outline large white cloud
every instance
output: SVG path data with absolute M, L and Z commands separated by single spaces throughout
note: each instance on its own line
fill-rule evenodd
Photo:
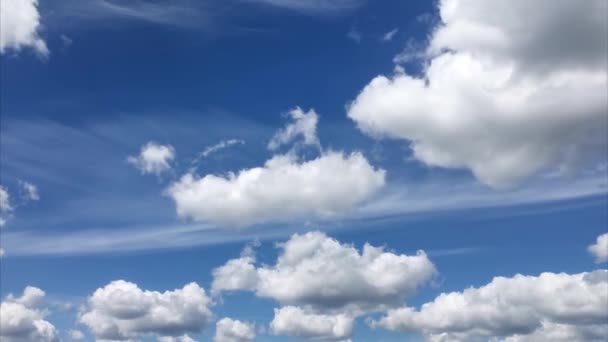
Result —
M 532 175 L 555 170 L 571 171 L 586 162 L 605 161 L 608 100 L 606 75 L 607 69 L 607 2 L 603 0 L 576 1 L 476 0 L 468 1 L 442 0 L 439 5 L 442 24 L 433 31 L 426 54 L 427 62 L 421 78 L 405 74 L 402 68 L 391 77 L 378 76 L 369 83 L 349 106 L 347 115 L 355 121 L 360 129 L 374 136 L 404 139 L 409 142 L 415 158 L 431 166 L 470 169 L 479 180 L 493 187 L 502 188 L 516 186 Z M 564 26 L 564 18 L 577 24 Z
M 216 342 L 246 342 L 254 340 L 256 336 L 255 329 L 255 325 L 252 323 L 244 322 L 225 317 L 227 318 L 223 318 L 216 323 L 216 330 L 213 341 Z
M 266 162 L 264 166 L 240 170 L 238 174 L 230 173 L 224 176 L 210 174 L 203 177 L 188 173 L 170 186 L 167 192 L 176 203 L 178 215 L 200 221 L 206 221 L 224 225 L 241 226 L 265 222 L 286 220 L 309 215 L 326 216 L 344 213 L 369 198 L 384 185 L 385 172 L 372 167 L 362 154 L 357 152 L 347 155 L 343 153 L 329 151 L 312 160 L 302 161 L 292 154 L 275 156 Z
M 39 37 L 38 32 L 40 28 L 40 15 L 38 11 L 38 0 L 4 0 L 0 2 L 0 53 L 4 53 L 10 49 L 17 51 L 24 47 L 30 47 L 43 56 L 47 56 L 49 52 L 45 42 Z
M 347 340 L 351 338 L 354 322 L 353 317 L 345 314 L 317 314 L 308 312 L 298 307 L 292 306 L 289 306 L 274 310 L 274 318 L 270 325 L 270 332 L 276 335 L 283 335 L 308 339 L 327 340 L 339 340 L 337 341 Z
M 171 291 L 161 292 L 142 290 L 135 284 L 121 280 L 118 280 L 96 290 L 88 299 L 87 309 L 79 316 L 79 321 L 89 327 L 96 338 L 110 340 L 130 340 L 141 336 L 152 335 L 160 337 L 178 337 L 190 333 L 197 333 L 203 330 L 208 324 L 212 316 L 210 308 L 212 301 L 206 294 L 204 289 L 193 283 L 187 284 L 183 288 Z
M 171 163 L 175 158 L 175 149 L 170 145 L 163 145 L 153 142 L 149 142 L 141 147 L 140 154 L 137 156 L 129 156 L 126 161 L 135 166 L 143 174 L 156 174 L 157 176 L 171 169 Z
M 511 278 L 497 277 L 488 284 L 479 288 L 469 288 L 461 292 L 443 293 L 433 301 L 425 304 L 418 310 L 408 307 L 389 310 L 386 316 L 377 321 L 372 322 L 371 326 L 406 332 L 421 331 L 431 340 L 446 341 L 465 341 L 488 340 L 488 338 L 510 338 L 516 341 L 543 336 L 581 336 L 605 332 L 608 324 L 608 271 L 598 270 L 593 272 L 576 274 L 554 273 L 543 273 L 538 276 L 517 275 Z M 599 339 L 603 335 L 596 335 L 594 339 Z M 594 340 L 591 335 L 587 340 Z
M 588 247 L 588 251 L 595 257 L 597 263 L 602 263 L 608 261 L 608 233 L 605 233 L 598 236 L 595 244 L 593 244 Z
M 283 304 L 303 305 L 319 311 L 338 311 L 356 314 L 369 310 L 375 310 L 382 307 L 399 305 L 405 297 L 414 293 L 417 288 L 431 279 L 436 272 L 434 266 L 423 252 L 411 256 L 389 252 L 382 248 L 365 244 L 361 252 L 351 245 L 344 244 L 319 232 L 310 232 L 302 235 L 296 234 L 280 246 L 282 250 L 275 265 L 254 266 L 255 259 L 249 255 L 233 260 L 214 270 L 213 292 L 236 290 L 254 290 L 257 296 L 274 299 Z
M 22 296 L 16 298 L 10 295 L 0 305 L 0 340 L 7 342 L 27 342 L 31 341 L 44 342 L 51 342 L 58 341 L 57 333 L 55 327 L 49 322 L 44 319 L 48 312 L 37 307 L 38 304 L 45 295 L 44 291 L 37 288 L 28 286 L 26 287 Z

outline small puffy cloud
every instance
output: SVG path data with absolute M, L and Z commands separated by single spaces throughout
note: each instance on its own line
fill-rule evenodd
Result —
M 286 114 L 294 121 L 289 124 L 283 129 L 279 130 L 271 139 L 268 144 L 269 150 L 274 150 L 283 145 L 290 143 L 299 137 L 303 139 L 303 144 L 308 145 L 321 146 L 317 136 L 317 126 L 319 118 L 317 113 L 312 109 L 305 113 L 300 107 L 297 107 Z
M 175 149 L 170 145 L 161 145 L 154 142 L 149 142 L 142 147 L 139 156 L 128 156 L 127 161 L 141 171 L 142 174 L 156 174 L 157 176 L 171 169 L 170 163 L 175 159 Z
M 40 38 L 38 33 L 40 28 L 40 15 L 38 11 L 38 0 L 4 0 L 0 2 L 0 53 L 4 53 L 8 50 L 18 51 L 25 47 L 31 47 L 42 56 L 47 56 L 49 52 L 45 42 Z
M 386 42 L 392 41 L 392 40 L 397 33 L 398 33 L 399 29 L 397 28 L 396 28 L 392 30 L 387 32 L 383 35 L 382 40 Z
M 68 334 L 72 340 L 76 341 L 84 339 L 84 335 L 81 331 L 77 330 L 69 330 Z
M 316 314 L 307 312 L 299 307 L 292 306 L 289 306 L 274 310 L 274 318 L 270 324 L 270 332 L 276 335 L 283 335 L 308 339 L 323 340 L 332 340 L 341 341 L 350 339 L 352 333 L 354 322 L 353 318 L 344 314 Z
M 21 196 L 24 200 L 29 201 L 38 201 L 40 198 L 37 186 L 29 182 L 25 181 L 20 181 L 19 183 L 21 190 Z
M 529 340 L 534 336 L 566 335 L 570 336 L 605 331 L 608 323 L 608 311 L 606 307 L 608 300 L 608 270 L 598 270 L 590 273 L 570 274 L 543 273 L 538 276 L 517 275 L 511 278 L 497 277 L 488 284 L 478 288 L 469 288 L 461 292 L 443 293 L 434 300 L 421 306 L 420 310 L 408 307 L 389 310 L 386 316 L 377 321 L 372 321 L 371 326 L 405 332 L 420 331 L 432 341 L 486 341 L 490 338 L 510 338 L 514 341 Z M 599 339 L 602 335 L 596 335 L 594 339 Z
M 13 210 L 13 207 L 11 206 L 10 199 L 10 195 L 5 187 L 4 187 L 0 185 L 0 227 L 4 226 L 6 223 L 6 221 L 11 214 Z
M 597 263 L 602 263 L 608 261 L 608 233 L 605 233 L 598 236 L 596 240 L 596 243 L 589 246 L 588 250 L 595 258 Z
M 284 221 L 309 215 L 322 216 L 329 216 L 347 212 L 373 195 L 384 185 L 386 171 L 374 169 L 361 153 L 344 154 L 330 151 L 313 160 L 301 161 L 292 154 L 275 156 L 266 162 L 264 166 L 241 170 L 238 174 L 230 173 L 225 176 L 207 175 L 201 178 L 192 173 L 187 173 L 167 188 L 167 194 L 176 202 L 178 216 L 191 218 L 197 221 L 206 221 L 224 225 L 242 226 L 272 221 Z
M 295 234 L 287 241 L 280 245 L 281 252 L 274 265 L 255 266 L 253 257 L 245 256 L 229 262 L 214 271 L 213 291 L 247 290 L 254 291 L 257 296 L 276 300 L 282 304 L 305 305 L 320 311 L 338 310 L 356 313 L 388 306 L 398 305 L 406 297 L 414 293 L 417 288 L 431 279 L 435 273 L 435 267 L 422 251 L 412 256 L 400 255 L 386 251 L 381 247 L 376 247 L 366 244 L 361 252 L 351 245 L 344 244 L 319 232 L 311 232 L 304 234 Z
M 55 327 L 49 322 L 45 320 L 47 312 L 36 307 L 37 305 L 44 296 L 45 292 L 37 288 L 28 286 L 21 297 L 16 297 L 9 295 L 0 305 L 0 340 L 7 342 L 25 342 L 29 341 L 46 342 L 54 342 L 59 341 Z
M 255 325 L 251 323 L 246 322 L 242 322 L 238 320 L 234 320 L 230 318 L 223 318 L 216 323 L 216 330 L 213 342 L 246 342 L 251 341 L 256 337 L 255 329 Z
M 97 339 L 115 340 L 130 340 L 145 335 L 154 335 L 160 337 L 178 337 L 188 333 L 198 333 L 206 327 L 212 317 L 210 309 L 212 302 L 203 289 L 195 283 L 186 284 L 183 288 L 171 291 L 161 292 L 142 290 L 135 284 L 118 279 L 97 290 L 88 299 L 86 310 L 80 314 L 79 321 L 89 327 L 92 332 Z
M 507 188 L 519 185 L 531 176 L 552 171 L 571 172 L 597 161 L 606 163 L 605 148 L 607 143 L 607 97 L 608 47 L 606 14 L 608 3 L 603 0 L 593 0 L 582 2 L 544 0 L 540 1 L 514 0 L 487 1 L 483 0 L 466 1 L 444 0 L 439 2 L 440 23 L 433 32 L 426 50 L 422 76 L 408 75 L 401 68 L 392 76 L 378 76 L 371 81 L 348 107 L 348 115 L 362 131 L 376 137 L 408 140 L 414 158 L 430 166 L 467 169 L 480 181 L 494 188 Z M 563 25 L 563 18 L 567 14 L 568 19 L 580 25 Z M 410 51 L 397 60 L 417 56 Z

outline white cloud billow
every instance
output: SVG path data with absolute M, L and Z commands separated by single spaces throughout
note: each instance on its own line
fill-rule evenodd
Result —
M 595 257 L 596 263 L 602 263 L 608 261 L 608 233 L 605 233 L 598 236 L 595 244 L 593 244 L 588 247 L 588 251 Z
M 377 321 L 372 321 L 371 326 L 406 332 L 419 331 L 432 341 L 486 341 L 491 338 L 505 338 L 509 341 L 521 341 L 550 336 L 552 341 L 592 340 L 600 340 L 608 330 L 608 270 L 597 270 L 593 272 L 576 274 L 554 273 L 543 273 L 538 276 L 517 275 L 511 278 L 496 277 L 488 284 L 478 288 L 469 288 L 461 292 L 443 293 L 434 300 L 421 306 L 420 310 L 408 307 L 389 310 L 386 316 Z M 568 336 L 587 336 L 587 338 L 568 338 Z M 565 339 L 557 339 L 560 335 Z
M 2 0 L 0 3 L 0 53 L 5 53 L 9 50 L 19 51 L 25 47 L 33 48 L 36 52 L 42 56 L 48 56 L 49 52 L 45 42 L 40 38 L 38 33 L 40 28 L 40 15 L 38 11 L 38 0 Z
M 338 341 L 349 340 L 352 335 L 354 321 L 353 317 L 345 314 L 318 314 L 307 312 L 301 308 L 292 306 L 289 306 L 274 310 L 274 318 L 270 324 L 270 330 L 272 334 L 310 339 L 323 340 L 336 340 Z
M 44 319 L 48 311 L 36 307 L 46 294 L 39 288 L 28 286 L 21 297 L 16 297 L 9 295 L 0 305 L 0 339 L 5 342 L 23 342 L 27 341 L 48 342 L 55 342 L 59 341 L 55 327 L 49 322 Z
M 423 251 L 411 256 L 389 252 L 382 248 L 365 244 L 361 252 L 351 245 L 344 244 L 319 232 L 309 232 L 305 234 L 295 234 L 287 241 L 280 245 L 281 252 L 274 265 L 255 266 L 255 257 L 247 255 L 229 261 L 224 265 L 214 270 L 213 290 L 216 294 L 221 291 L 246 290 L 254 291 L 257 296 L 276 300 L 282 304 L 309 306 L 319 311 L 329 311 L 336 310 L 356 313 L 397 305 L 406 297 L 414 293 L 419 286 L 428 282 L 436 273 L 434 266 Z
M 320 143 L 317 134 L 317 126 L 319 118 L 317 113 L 312 109 L 305 113 L 300 107 L 297 107 L 286 114 L 294 121 L 288 124 L 285 128 L 278 131 L 271 139 L 268 144 L 268 149 L 275 150 L 281 146 L 292 142 L 299 137 L 303 139 L 303 144 L 316 146 L 320 148 Z
M 256 338 L 255 327 L 254 323 L 243 322 L 238 320 L 234 320 L 226 317 L 227 318 L 223 318 L 216 323 L 216 330 L 213 341 L 216 342 L 245 342 L 252 341 Z
M 171 163 L 175 158 L 175 149 L 170 145 L 163 145 L 153 142 L 149 142 L 142 147 L 139 156 L 128 156 L 127 161 L 138 169 L 139 169 L 142 174 L 154 174 L 158 176 L 167 171 L 171 170 Z
M 79 321 L 89 327 L 96 339 L 113 340 L 129 340 L 148 335 L 177 338 L 188 333 L 199 333 L 207 326 L 212 317 L 212 313 L 210 309 L 212 302 L 203 289 L 195 283 L 186 284 L 183 288 L 171 291 L 161 292 L 142 290 L 135 284 L 121 280 L 118 280 L 96 290 L 88 299 L 86 310 L 79 316 Z
M 207 175 L 201 178 L 192 173 L 187 173 L 169 187 L 167 193 L 176 203 L 178 215 L 200 221 L 207 221 L 224 225 L 244 226 L 257 223 L 287 220 L 308 215 L 329 216 L 347 212 L 373 195 L 384 185 L 385 172 L 372 167 L 362 154 L 357 152 L 348 155 L 338 152 L 326 152 L 314 160 L 300 161 L 292 154 L 274 156 L 261 167 L 240 170 L 238 174 L 230 173 L 226 176 Z
M 482 0 L 467 1 L 443 0 L 438 4 L 442 23 L 433 32 L 426 53 L 427 62 L 421 77 L 407 75 L 401 68 L 392 77 L 376 76 L 348 107 L 348 116 L 355 121 L 361 130 L 373 136 L 408 140 L 415 158 L 431 166 L 468 169 L 482 182 L 496 188 L 514 187 L 535 174 L 553 171 L 570 172 L 589 163 L 606 161 L 608 96 L 606 75 L 608 61 L 606 32 L 608 28 L 607 1 L 593 0 L 582 2 L 545 0 L 545 1 L 505 0 L 489 2 Z M 577 25 L 563 25 L 564 15 Z

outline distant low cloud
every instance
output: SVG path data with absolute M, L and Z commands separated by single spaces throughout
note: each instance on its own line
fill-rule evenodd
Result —
M 175 149 L 170 145 L 163 145 L 153 142 L 149 142 L 142 147 L 139 155 L 135 156 L 129 156 L 126 161 L 134 166 L 143 174 L 154 174 L 158 176 L 171 169 L 171 163 L 175 158 Z
M 289 306 L 274 310 L 274 317 L 270 324 L 270 333 L 277 335 L 281 335 L 316 340 L 329 340 L 342 341 L 349 340 L 352 334 L 354 323 L 354 317 L 344 314 L 317 314 L 309 312 L 301 308 L 292 306 Z
M 4 342 L 22 342 L 26 341 L 49 342 L 59 342 L 56 328 L 49 322 L 45 318 L 47 311 L 39 307 L 39 304 L 45 295 L 45 292 L 38 288 L 29 286 L 25 288 L 22 297 L 16 297 L 9 295 L 0 305 L 0 339 Z
M 461 292 L 443 293 L 434 300 L 421 306 L 419 310 L 408 307 L 390 310 L 385 317 L 370 323 L 373 327 L 405 332 L 420 331 L 431 341 L 486 341 L 490 339 L 502 339 L 509 341 L 601 341 L 608 331 L 608 311 L 605 306 L 608 301 L 608 271 L 603 270 L 576 274 L 557 273 L 543 273 L 538 276 L 517 275 L 511 278 L 505 277 L 496 277 L 489 284 L 476 288 L 468 288 Z
M 216 324 L 216 331 L 213 340 L 215 342 L 247 342 L 252 341 L 256 338 L 255 325 L 252 323 L 244 322 L 225 317 L 219 320 Z
M 4 53 L 10 50 L 19 51 L 25 47 L 31 48 L 40 55 L 46 57 L 49 53 L 46 43 L 39 35 L 40 25 L 40 15 L 38 11 L 38 0 L 4 0 L 0 2 L 0 53 Z
M 212 304 L 204 289 L 195 283 L 186 284 L 183 288 L 164 292 L 159 292 L 140 289 L 136 284 L 119 280 L 98 289 L 89 297 L 85 310 L 80 314 L 79 321 L 88 327 L 97 339 L 122 341 L 131 340 L 142 336 L 153 335 L 159 337 L 178 338 L 188 333 L 198 333 L 205 329 L 210 321 L 212 316 L 210 308 Z M 172 339 L 168 341 L 188 341 L 183 339 Z
M 606 74 L 608 70 L 607 1 L 593 0 L 583 2 L 507 0 L 490 2 L 482 0 L 466 1 L 444 0 L 439 2 L 440 23 L 433 29 L 428 45 L 418 51 L 407 49 L 395 61 L 399 63 L 423 56 L 423 75 L 409 75 L 401 68 L 391 76 L 380 75 L 374 78 L 348 106 L 348 115 L 362 131 L 374 137 L 408 140 L 414 158 L 430 166 L 469 170 L 481 182 L 497 189 L 514 188 L 535 175 L 551 172 L 571 173 L 596 162 L 606 163 L 608 97 Z M 563 24 L 564 12 L 574 22 L 580 23 L 575 27 Z
M 608 233 L 605 233 L 598 236 L 596 240 L 596 243 L 589 246 L 588 250 L 595 258 L 596 263 L 601 263 L 608 262 Z

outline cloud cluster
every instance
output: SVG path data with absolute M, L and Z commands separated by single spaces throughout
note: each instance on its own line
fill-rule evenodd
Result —
M 596 263 L 602 263 L 608 261 L 608 233 L 605 233 L 598 236 L 595 244 L 593 244 L 588 247 L 588 251 L 595 257 Z
M 31 47 L 42 56 L 46 56 L 50 53 L 45 42 L 40 38 L 38 33 L 40 28 L 40 15 L 38 11 L 38 0 L 4 0 L 0 2 L 0 53 L 4 53 L 8 50 L 18 51 L 25 47 Z
M 155 174 L 159 177 L 162 173 L 172 169 L 170 164 L 175 158 L 175 149 L 170 145 L 161 145 L 154 142 L 149 142 L 142 147 L 139 156 L 128 156 L 127 161 L 138 169 L 139 169 L 142 174 Z
M 9 295 L 6 300 L 0 304 L 0 340 L 7 342 L 24 342 L 28 341 L 49 342 L 54 342 L 59 341 L 55 327 L 49 322 L 44 319 L 47 314 L 46 310 L 41 310 L 37 306 L 45 295 L 44 291 L 35 287 L 27 286 L 21 297 L 16 297 Z
M 89 327 L 96 338 L 108 340 L 128 340 L 143 336 L 172 337 L 176 338 L 189 333 L 197 333 L 203 330 L 208 324 L 212 317 L 210 308 L 212 304 L 204 289 L 193 283 L 187 284 L 183 288 L 171 291 L 161 292 L 142 290 L 135 284 L 118 279 L 97 290 L 88 298 L 87 309 L 79 316 L 79 321 Z
M 213 341 L 216 342 L 246 342 L 254 340 L 256 336 L 255 329 L 255 325 L 251 323 L 246 322 L 242 322 L 238 320 L 234 320 L 226 317 L 227 318 L 223 318 L 216 323 L 216 330 Z
M 518 185 L 530 176 L 549 171 L 571 172 L 581 165 L 605 160 L 608 101 L 606 76 L 608 59 L 606 33 L 608 25 L 605 15 L 608 4 L 602 0 L 579 2 L 546 0 L 542 1 L 506 0 L 491 2 L 480 0 L 467 1 L 443 0 L 438 5 L 442 23 L 433 32 L 426 53 L 427 61 L 421 77 L 409 75 L 399 69 L 393 77 L 376 76 L 348 107 L 348 115 L 361 130 L 373 136 L 403 139 L 409 142 L 414 157 L 430 166 L 468 169 L 482 182 L 496 188 L 506 188 Z M 564 16 L 578 25 L 563 25 Z
M 595 334 L 607 331 L 608 313 L 606 306 L 608 299 L 608 270 L 598 270 L 590 273 L 570 274 L 543 273 L 538 276 L 517 275 L 511 278 L 496 277 L 488 284 L 478 288 L 470 288 L 460 292 L 443 293 L 433 301 L 425 304 L 418 310 L 408 307 L 389 310 L 386 316 L 377 321 L 371 322 L 371 326 L 406 332 L 421 331 L 431 340 L 442 341 L 479 341 L 491 338 L 508 338 L 513 341 L 530 340 L 542 336 L 555 336 L 550 340 L 573 340 L 567 338 L 557 339 L 558 336 L 577 336 L 594 335 L 583 340 L 598 340 L 606 336 Z
M 271 326 L 274 333 L 294 336 L 317 336 L 314 338 L 337 339 L 347 338 L 352 331 L 353 318 L 361 314 L 397 305 L 414 292 L 417 288 L 431 279 L 436 272 L 434 266 L 422 251 L 412 256 L 400 255 L 366 244 L 361 252 L 351 245 L 343 244 L 319 232 L 311 232 L 301 235 L 295 234 L 287 241 L 280 245 L 281 252 L 274 265 L 256 266 L 254 257 L 248 253 L 213 270 L 213 293 L 217 294 L 223 291 L 246 290 L 255 292 L 258 297 L 273 299 L 288 306 L 275 311 L 275 318 Z

